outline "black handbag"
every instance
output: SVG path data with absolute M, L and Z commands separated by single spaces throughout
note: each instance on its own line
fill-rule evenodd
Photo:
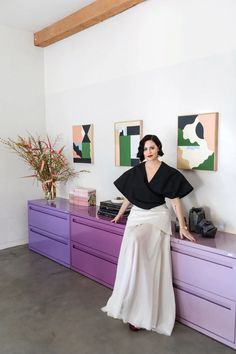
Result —
M 199 222 L 200 224 L 201 220 L 205 219 L 205 212 L 203 208 L 194 208 L 194 207 L 190 209 L 189 214 L 189 229 L 191 232 L 200 233 L 201 233 L 201 227 L 199 227 Z
M 210 238 L 214 238 L 217 231 L 217 229 L 210 220 L 202 219 L 199 223 L 199 228 L 201 228 L 201 234 L 203 237 Z

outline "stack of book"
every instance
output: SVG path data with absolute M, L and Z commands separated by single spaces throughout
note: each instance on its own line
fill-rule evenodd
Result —
M 95 206 L 96 204 L 96 190 L 91 188 L 84 188 L 80 187 L 82 188 L 76 188 L 69 193 L 69 202 L 72 204 L 84 206 Z
M 98 212 L 98 215 L 100 215 L 114 218 L 118 213 L 121 206 L 121 204 L 115 203 L 110 200 L 106 200 L 108 201 L 101 201 L 100 204 Z M 123 216 L 127 218 L 130 212 L 131 206 L 127 208 Z

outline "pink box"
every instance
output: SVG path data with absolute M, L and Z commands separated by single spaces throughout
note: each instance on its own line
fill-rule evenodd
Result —
M 91 188 L 75 188 L 74 190 L 69 193 L 69 202 L 76 205 L 88 206 L 92 206 L 96 205 L 96 190 Z

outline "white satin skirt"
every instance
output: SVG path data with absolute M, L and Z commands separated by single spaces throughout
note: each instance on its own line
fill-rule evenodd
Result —
M 155 331 L 162 334 L 171 335 L 175 321 L 175 301 L 172 280 L 170 249 L 171 222 L 170 213 L 166 204 L 147 210 L 133 206 L 127 221 L 126 227 L 120 251 L 115 282 L 113 292 L 106 305 L 101 310 L 111 317 L 123 320 L 124 323 L 130 323 L 137 327 Z

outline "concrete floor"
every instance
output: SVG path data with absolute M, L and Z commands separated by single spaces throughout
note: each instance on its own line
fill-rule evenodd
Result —
M 0 251 L 0 354 L 120 354 L 200 354 L 235 354 L 234 350 L 222 344 L 183 325 L 176 323 L 172 336 L 168 337 L 144 330 L 132 333 L 122 321 L 110 318 L 100 310 L 110 295 L 111 290 L 42 256 L 28 250 L 27 246 L 19 246 Z

